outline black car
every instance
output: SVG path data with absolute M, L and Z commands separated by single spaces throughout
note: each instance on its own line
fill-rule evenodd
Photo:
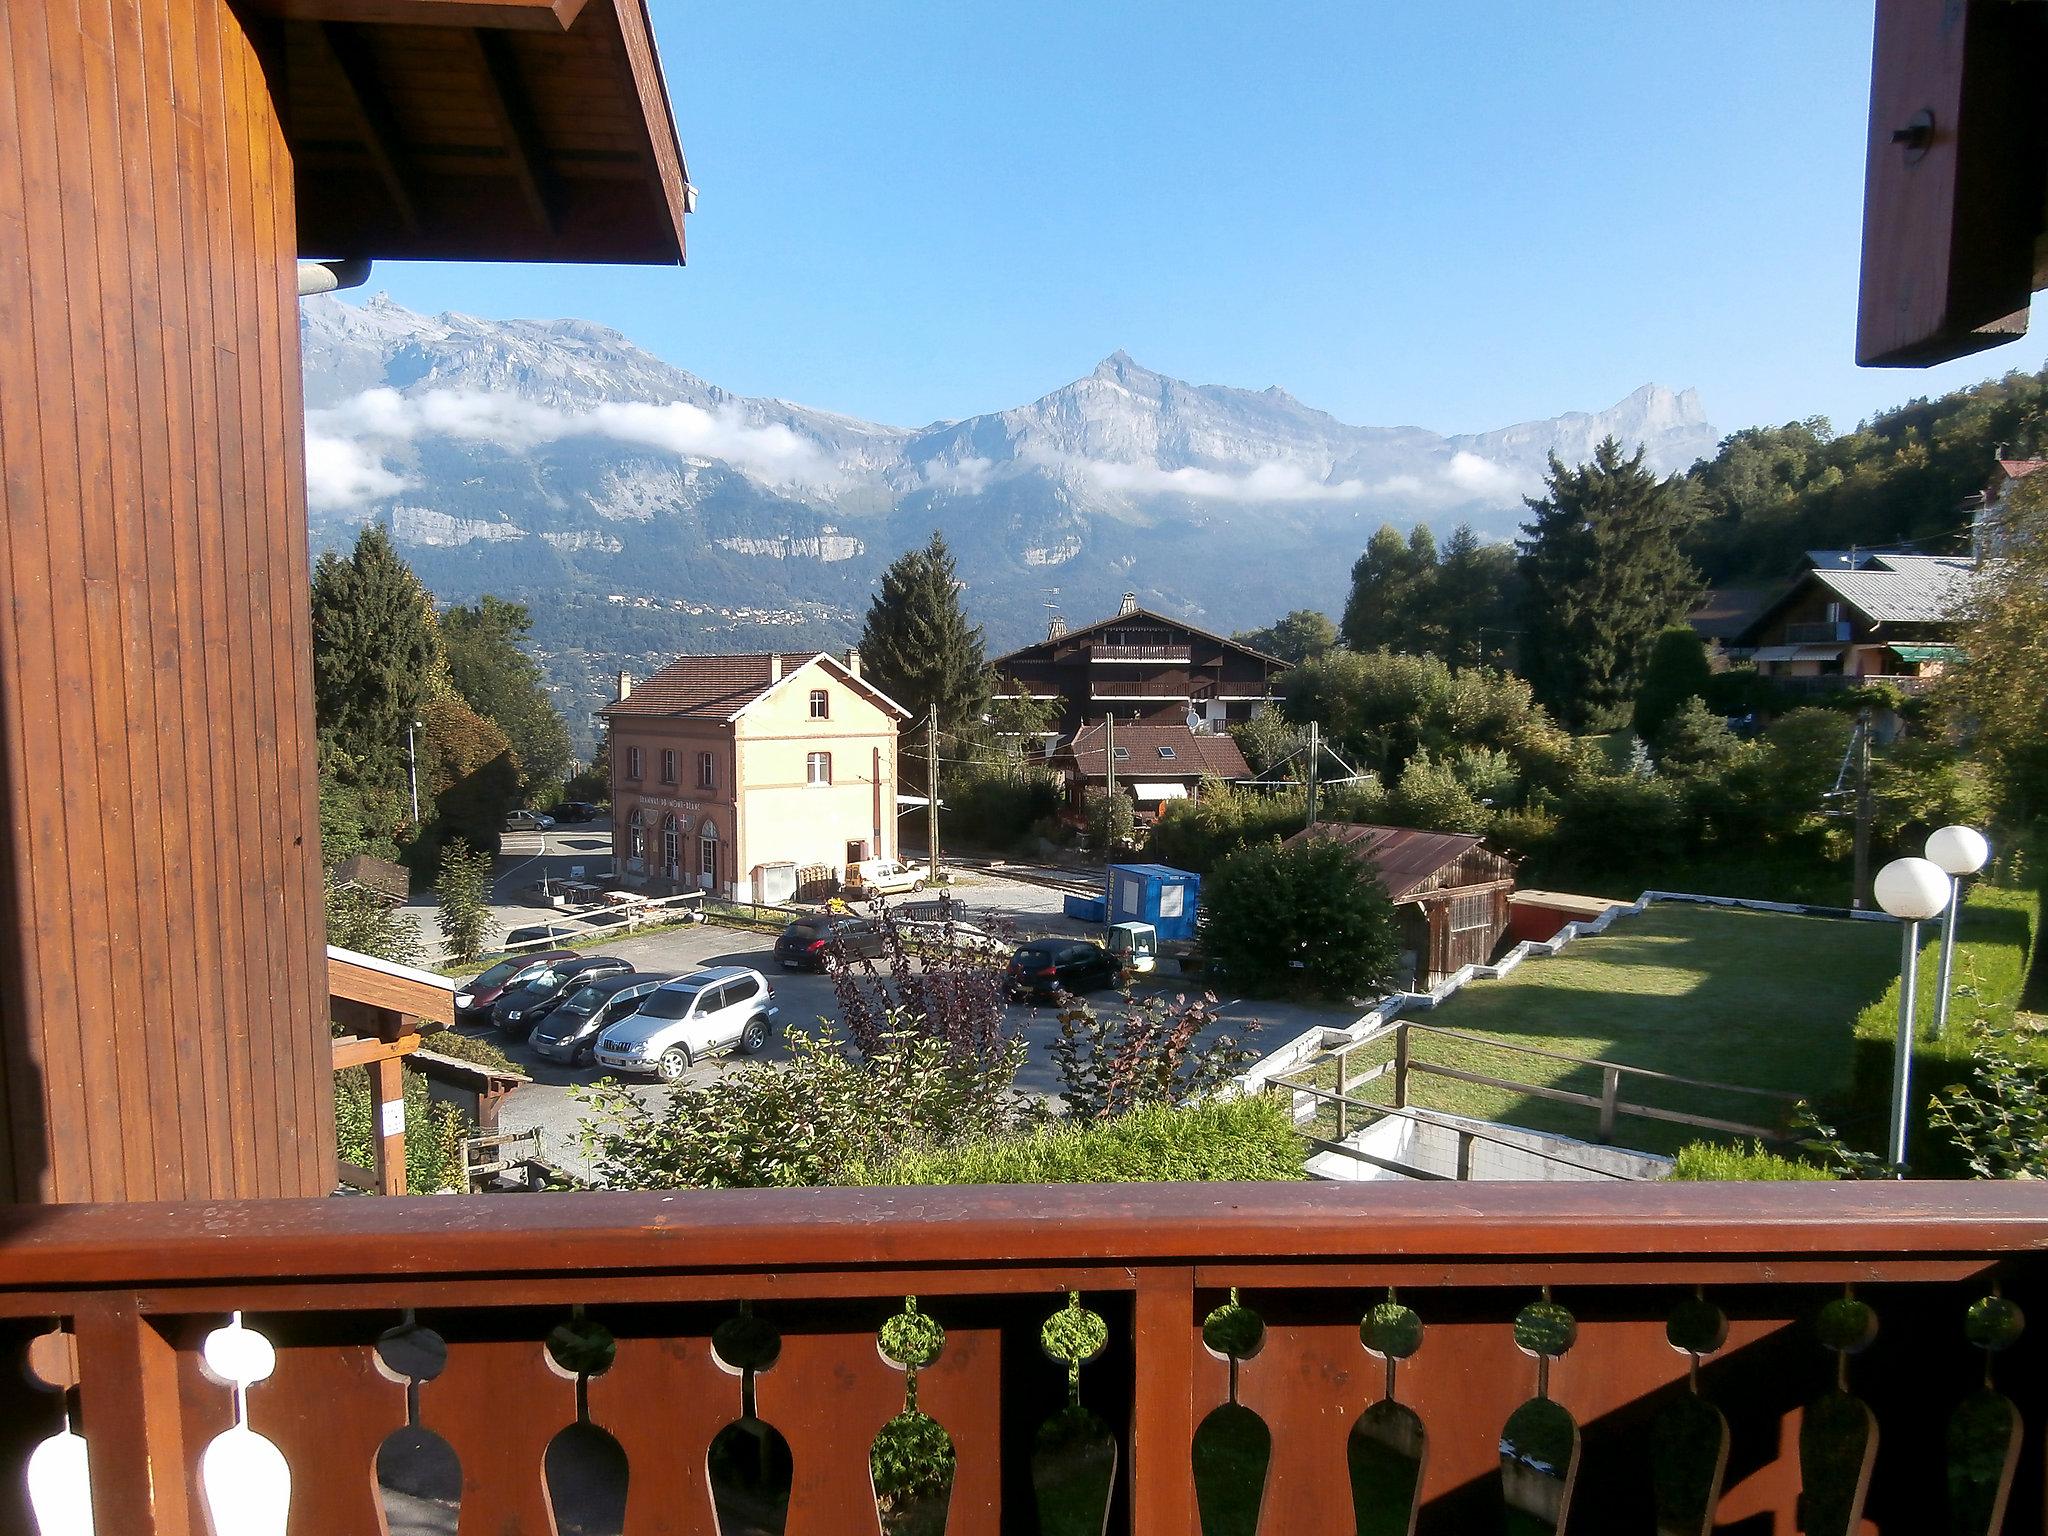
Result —
M 598 819 L 598 807 L 592 803 L 579 801 L 564 801 L 550 807 L 550 813 L 559 824 L 584 824 Z
M 576 988 L 600 978 L 632 971 L 629 961 L 609 956 L 585 956 L 554 963 L 523 985 L 506 993 L 492 1008 L 492 1022 L 501 1032 L 517 1036 L 526 1034 L 559 1003 Z
M 1052 997 L 1060 993 L 1077 994 L 1119 984 L 1123 980 L 1120 962 L 1107 949 L 1096 943 L 1061 939 L 1039 939 L 1026 942 L 1012 954 L 1005 976 L 1005 987 L 1013 997 L 1037 999 Z
M 539 1055 L 558 1062 L 575 1065 L 588 1064 L 600 1030 L 634 1013 L 651 992 L 673 978 L 669 975 L 629 972 L 601 977 L 574 988 L 528 1036 L 529 1046 Z
M 786 969 L 811 969 L 823 971 L 830 956 L 837 951 L 849 957 L 880 957 L 886 953 L 886 937 L 880 922 L 847 914 L 800 918 L 787 926 L 774 945 L 775 959 Z
M 454 999 L 456 1020 L 460 1024 L 481 1025 L 491 1021 L 493 1007 L 504 994 L 518 989 L 553 963 L 580 958 L 575 951 L 563 949 L 544 952 L 527 951 L 497 962 L 476 976 L 460 983 Z M 507 942 L 518 942 L 516 935 Z M 552 937 L 536 934 L 529 937 Z

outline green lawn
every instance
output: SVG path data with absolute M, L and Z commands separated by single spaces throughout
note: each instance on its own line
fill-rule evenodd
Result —
M 1503 1047 L 1413 1033 L 1412 1058 L 1510 1080 L 1598 1096 L 1600 1072 L 1505 1049 L 1510 1044 L 1646 1068 L 1710 1082 L 1838 1099 L 1852 1086 L 1857 1020 L 1897 976 L 1897 930 L 1881 924 L 1668 905 L 1617 922 L 1606 934 L 1580 939 L 1558 956 L 1532 958 L 1503 980 L 1473 982 L 1442 1007 L 1413 1015 L 1415 1022 L 1498 1039 Z M 1410 1104 L 1590 1138 L 1598 1127 L 1595 1110 L 1419 1074 L 1411 1079 Z M 1622 1101 L 1762 1125 L 1782 1116 L 1783 1107 L 1745 1095 L 1624 1079 Z M 1666 1154 L 1702 1136 L 1696 1129 L 1623 1115 L 1616 1143 Z M 1383 1078 L 1356 1091 L 1356 1096 L 1385 1102 L 1392 1082 Z M 1374 1058 L 1354 1054 L 1353 1075 Z

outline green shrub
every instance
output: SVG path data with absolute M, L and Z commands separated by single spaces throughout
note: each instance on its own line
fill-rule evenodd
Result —
M 1352 1000 L 1386 989 L 1394 976 L 1399 950 L 1393 908 L 1375 870 L 1344 845 L 1319 836 L 1290 845 L 1274 842 L 1243 848 L 1223 859 L 1205 882 L 1198 934 L 1208 962 L 1228 972 L 1230 988 L 1257 995 L 1300 993 Z
M 846 1182 L 886 1186 L 1290 1180 L 1302 1179 L 1302 1148 L 1285 1104 L 1275 1096 L 1203 1101 L 1178 1107 L 1151 1105 L 1115 1119 L 1084 1125 L 1056 1123 L 1023 1133 L 982 1138 L 950 1149 L 907 1153 L 850 1170 Z
M 1827 1181 L 1837 1177 L 1825 1167 L 1799 1158 L 1790 1158 L 1765 1150 L 1760 1142 L 1752 1142 L 1747 1148 L 1709 1142 L 1694 1142 L 1679 1150 L 1671 1177 L 1675 1181 L 1724 1181 L 1739 1182 L 1762 1181 Z
M 1058 780 L 1043 768 L 1025 768 L 1016 774 L 989 774 L 948 785 L 944 798 L 942 835 L 947 843 L 1006 851 L 1029 839 L 1033 825 L 1059 814 L 1063 798 Z
M 1633 708 L 1633 728 L 1638 736 L 1649 741 L 1660 741 L 1666 727 L 1687 701 L 1707 694 L 1711 673 L 1704 640 L 1688 626 L 1678 625 L 1662 630 L 1651 648 Z
M 426 1078 L 420 1073 L 406 1069 L 402 1074 L 406 1119 L 406 1168 L 408 1192 L 418 1194 L 464 1189 L 466 1185 L 461 1144 L 468 1130 L 465 1120 L 452 1105 L 430 1102 Z M 339 1159 L 365 1169 L 374 1169 L 378 1114 L 367 1068 L 351 1068 L 334 1074 L 336 1142 Z

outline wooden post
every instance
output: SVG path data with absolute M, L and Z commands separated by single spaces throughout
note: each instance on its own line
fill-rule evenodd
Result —
M 1193 1271 L 1187 1268 L 1143 1269 L 1137 1277 L 1134 1314 L 1136 1394 L 1133 1407 L 1130 1480 L 1132 1536 L 1192 1536 L 1196 1524 L 1191 1455 L 1195 1420 L 1193 1396 L 1196 1357 Z
M 407 1194 L 403 1070 L 401 1059 L 395 1056 L 376 1060 L 368 1065 L 378 1121 L 373 1129 L 376 1137 L 376 1176 L 378 1193 L 388 1195 Z
M 1410 1029 L 1405 1022 L 1398 1026 L 1395 1037 L 1393 1108 L 1406 1108 L 1408 1104 L 1408 1087 L 1410 1044 Z
M 1336 1101 L 1336 1135 L 1334 1139 L 1340 1142 L 1344 1140 L 1347 1133 L 1347 1103 L 1341 1086 Z
M 190 1459 L 185 1452 L 176 1349 L 140 1310 L 133 1295 L 101 1294 L 78 1306 L 72 1326 L 78 1350 L 80 1427 L 90 1446 L 89 1470 L 96 1529 L 131 1536 L 192 1536 Z
M 1616 1132 L 1617 1106 L 1620 1078 L 1620 1068 L 1610 1065 L 1603 1068 L 1601 1100 L 1597 1138 L 1602 1144 L 1613 1141 Z

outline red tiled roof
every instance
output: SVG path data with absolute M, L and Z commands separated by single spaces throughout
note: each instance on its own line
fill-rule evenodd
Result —
M 1234 741 L 1228 735 L 1199 733 L 1179 723 L 1118 723 L 1115 732 L 1115 747 L 1129 754 L 1116 760 L 1118 778 L 1136 781 L 1179 780 L 1207 777 L 1234 779 L 1250 777 L 1250 769 Z M 1062 752 L 1072 757 L 1083 778 L 1106 778 L 1104 726 L 1099 723 L 1084 726 Z M 1160 747 L 1171 749 L 1172 757 L 1161 756 Z
M 2037 459 L 2015 460 L 2001 459 L 1997 461 L 1999 469 L 2010 479 L 2021 479 L 2048 465 L 2048 459 Z
M 1291 845 L 1314 837 L 1342 843 L 1373 863 L 1390 898 L 1398 902 L 1480 843 L 1478 835 L 1429 831 L 1372 824 L 1318 822 L 1285 840 Z
M 607 715 L 644 715 L 727 719 L 772 687 L 770 653 L 682 656 L 634 686 L 628 697 L 605 706 L 600 712 Z M 784 676 L 812 659 L 807 655 L 783 656 Z

